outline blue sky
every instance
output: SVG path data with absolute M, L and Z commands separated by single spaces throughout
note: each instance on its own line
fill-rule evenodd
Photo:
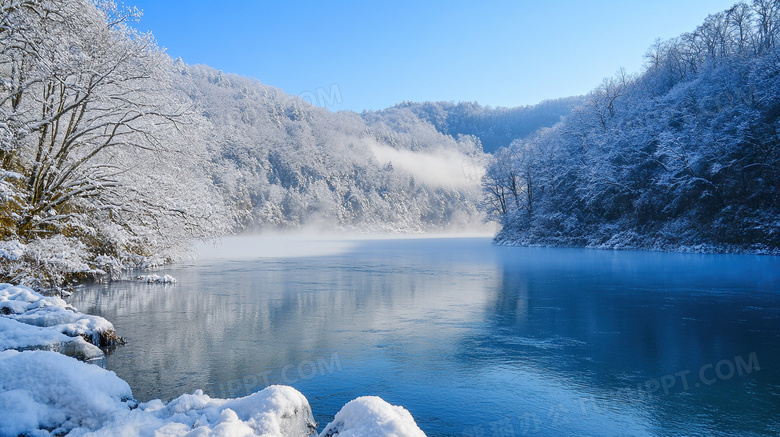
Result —
M 729 8 L 736 0 L 643 0 L 449 1 L 305 1 L 225 0 L 220 2 L 196 0 L 126 0 L 126 5 L 141 8 L 145 14 L 136 27 L 153 32 L 161 46 L 173 57 L 180 57 L 189 64 L 202 63 L 224 71 L 252 77 L 290 93 L 308 98 L 333 110 L 381 109 L 403 101 L 473 101 L 492 106 L 517 106 L 537 103 L 545 99 L 586 93 L 623 66 L 630 72 L 640 72 L 646 51 L 656 38 L 666 39 L 694 29 L 707 15 Z

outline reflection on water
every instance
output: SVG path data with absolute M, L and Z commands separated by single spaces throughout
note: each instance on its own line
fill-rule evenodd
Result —
M 109 355 L 107 366 L 129 382 L 138 400 L 167 399 L 201 388 L 213 396 L 243 396 L 268 384 L 291 384 L 307 396 L 322 426 L 348 401 L 362 395 L 377 395 L 409 409 L 427 435 L 772 435 L 780 433 L 780 351 L 780 260 L 775 257 L 697 255 L 560 249 L 494 247 L 484 238 L 293 242 L 250 238 L 230 241 L 221 254 L 165 271 L 179 279 L 175 287 L 125 282 L 88 287 L 73 296 L 72 303 L 81 310 L 111 319 L 128 344 Z M 261 255 L 244 249 L 264 248 Z

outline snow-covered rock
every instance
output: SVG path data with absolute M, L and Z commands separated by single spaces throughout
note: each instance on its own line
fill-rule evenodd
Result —
M 19 350 L 45 350 L 58 352 L 85 361 L 102 361 L 105 355 L 101 349 L 85 340 L 82 336 L 73 337 L 63 334 L 59 326 L 45 327 L 34 326 L 19 322 L 10 318 L 0 316 L 0 350 L 14 349 Z
M 402 407 L 391 405 L 379 397 L 371 396 L 364 396 L 347 403 L 336 415 L 333 421 L 326 426 L 319 437 L 426 437 L 417 425 L 410 412 Z
M 137 280 L 145 282 L 152 284 L 154 283 L 167 284 L 174 284 L 178 281 L 173 276 L 167 275 L 162 276 L 154 274 L 144 275 L 137 276 Z
M 9 319 L 20 324 L 16 325 L 4 319 L 0 325 L 0 331 L 5 332 L 6 336 L 0 337 L 0 348 L 28 349 L 37 347 L 56 351 L 61 343 L 78 342 L 75 338 L 82 337 L 97 346 L 108 346 L 122 342 L 121 338 L 116 336 L 113 325 L 104 318 L 81 313 L 57 296 L 44 296 L 26 287 L 0 283 L 0 318 Z M 40 333 L 40 341 L 35 341 L 35 332 Z M 35 330 L 27 326 L 40 328 Z M 64 334 L 59 337 L 56 333 Z

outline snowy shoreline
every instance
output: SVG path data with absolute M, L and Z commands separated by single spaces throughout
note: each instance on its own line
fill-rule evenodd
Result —
M 104 318 L 81 313 L 60 298 L 44 296 L 26 287 L 0 283 L 0 436 L 158 436 L 315 436 L 317 428 L 308 400 L 293 387 L 274 385 L 242 398 L 226 399 L 211 398 L 200 390 L 180 396 L 167 403 L 160 400 L 139 403 L 133 397 L 131 387 L 113 372 L 104 369 L 104 352 L 99 348 L 122 343 L 111 323 Z M 318 436 L 322 437 L 375 436 L 424 436 L 409 412 L 400 406 L 393 406 L 378 397 L 364 396 L 347 403 Z
M 645 239 L 636 234 L 622 234 L 616 235 L 604 242 L 586 242 L 583 238 L 563 237 L 537 237 L 519 234 L 502 230 L 493 237 L 492 241 L 496 246 L 515 247 L 534 247 L 571 248 L 601 250 L 619 250 L 710 255 L 720 254 L 725 255 L 757 255 L 780 256 L 780 249 L 763 246 L 752 248 L 739 246 L 716 245 L 707 243 L 697 244 L 671 244 L 661 240 Z

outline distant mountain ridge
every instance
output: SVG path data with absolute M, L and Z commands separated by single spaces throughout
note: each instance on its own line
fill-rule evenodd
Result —
M 441 133 L 455 137 L 462 135 L 471 135 L 479 138 L 486 153 L 492 153 L 500 148 L 509 146 L 513 140 L 525 138 L 540 129 L 553 126 L 584 102 L 583 95 L 563 98 L 547 100 L 535 105 L 512 107 L 498 107 L 482 106 L 476 102 L 402 102 L 392 108 L 405 108 L 410 110 L 421 119 L 431 124 Z

